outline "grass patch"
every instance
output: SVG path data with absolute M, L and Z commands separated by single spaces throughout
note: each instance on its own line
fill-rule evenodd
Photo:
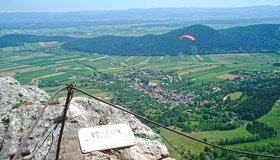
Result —
M 242 92 L 233 92 L 235 93 L 230 93 L 229 96 L 231 99 L 231 100 L 235 100 L 241 97 L 242 96 Z
M 184 151 L 182 150 L 189 151 L 195 154 L 199 154 L 204 149 L 205 145 L 176 134 L 171 132 L 164 129 L 160 129 L 160 135 L 164 137 L 169 144 L 170 142 L 170 146 L 174 146 L 171 148 L 167 148 L 174 151 L 171 151 L 174 153 L 178 152 L 173 150 L 175 149 L 174 148 L 174 147 L 180 152 Z M 233 130 L 221 131 L 206 131 L 190 133 L 185 133 L 196 138 L 203 140 L 203 139 L 207 139 L 207 141 L 212 143 L 216 143 L 223 139 L 229 139 L 240 136 L 240 135 L 245 136 L 252 136 L 252 134 L 245 129 L 245 125 L 241 127 Z M 178 156 L 178 153 L 175 155 L 171 155 L 171 157 L 176 156 Z
M 243 93 L 241 92 L 234 92 L 232 93 L 231 93 L 227 95 L 223 98 L 224 102 L 229 96 L 231 100 L 235 100 L 240 98 L 241 97 Z
M 245 143 L 243 144 L 231 145 L 231 147 L 238 148 L 246 146 L 251 146 L 265 144 L 269 143 L 273 143 L 280 144 L 280 125 L 279 121 L 280 115 L 280 100 L 278 100 L 273 107 L 271 111 L 257 120 L 258 121 L 267 124 L 269 126 L 274 128 L 278 133 L 276 137 L 269 138 L 256 142 Z
M 223 79 L 227 79 L 231 80 L 237 77 L 240 77 L 238 75 L 230 74 L 223 74 L 225 75 L 217 76 L 217 78 Z

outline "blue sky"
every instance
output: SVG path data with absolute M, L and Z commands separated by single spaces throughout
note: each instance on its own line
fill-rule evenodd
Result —
M 203 8 L 212 7 L 218 8 L 221 7 L 241 7 L 261 5 L 267 5 L 280 6 L 280 0 L 0 0 L 0 12 L 63 12 L 68 11 L 91 10 L 122 10 L 132 8 L 150 8 L 173 7 L 205 7 Z

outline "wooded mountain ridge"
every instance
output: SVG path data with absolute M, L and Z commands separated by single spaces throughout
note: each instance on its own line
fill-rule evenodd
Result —
M 147 35 L 139 37 L 117 36 L 104 36 L 93 38 L 87 38 L 74 40 L 61 45 L 64 49 L 105 54 L 114 55 L 177 55 L 178 53 L 197 54 L 212 54 L 235 53 L 243 53 L 245 52 L 249 53 L 260 52 L 280 52 L 280 25 L 276 24 L 261 24 L 259 25 L 254 25 L 242 27 L 236 27 L 225 29 L 216 30 L 210 27 L 203 25 L 194 25 L 174 30 L 170 32 L 160 35 Z M 185 34 L 191 35 L 196 38 L 195 43 L 186 38 L 180 40 L 179 37 Z
M 16 35 L 18 34 L 7 35 L 0 37 L 0 48 L 23 45 L 25 43 L 56 41 L 63 43 L 61 47 L 67 50 L 75 50 L 84 52 L 114 55 L 176 55 L 180 53 L 189 54 L 214 54 L 237 53 L 276 52 L 276 53 L 280 51 L 280 24 L 258 24 L 260 25 L 255 25 L 222 29 L 216 30 L 208 26 L 202 25 L 193 25 L 174 30 L 161 35 L 147 35 L 139 37 L 125 36 L 115 36 L 109 35 L 91 38 L 76 38 L 64 36 L 48 36 L 26 35 Z M 191 35 L 197 39 L 194 43 L 190 39 L 186 38 L 180 40 L 179 37 L 185 34 Z

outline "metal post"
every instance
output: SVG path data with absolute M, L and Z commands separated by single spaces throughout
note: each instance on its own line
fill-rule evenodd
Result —
M 64 89 L 68 87 L 63 87 L 61 88 L 54 93 L 49 99 L 45 105 L 39 113 L 35 121 L 27 132 L 23 139 L 21 144 L 19 148 L 17 150 L 13 158 L 13 160 L 16 160 L 24 146 L 25 146 L 28 139 L 31 134 L 35 128 L 41 118 L 42 117 L 45 110 L 52 99 L 60 92 Z
M 59 137 L 57 147 L 56 156 L 56 160 L 60 159 L 59 158 L 60 147 L 63 133 L 65 122 L 67 114 L 67 111 L 69 107 L 71 100 L 72 99 L 74 90 L 73 87 L 75 87 L 75 84 L 72 84 L 68 86 L 67 89 L 68 90 L 67 97 L 64 110 L 63 112 L 62 121 Z

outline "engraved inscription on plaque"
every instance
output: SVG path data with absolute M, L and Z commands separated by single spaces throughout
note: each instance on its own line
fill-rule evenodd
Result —
M 81 149 L 83 153 L 87 153 L 92 151 L 103 150 L 126 147 L 130 146 L 135 145 L 135 138 L 133 133 L 129 125 L 125 124 L 117 124 L 115 125 L 109 125 L 99 126 L 88 128 L 83 128 L 78 130 L 78 136 Z

